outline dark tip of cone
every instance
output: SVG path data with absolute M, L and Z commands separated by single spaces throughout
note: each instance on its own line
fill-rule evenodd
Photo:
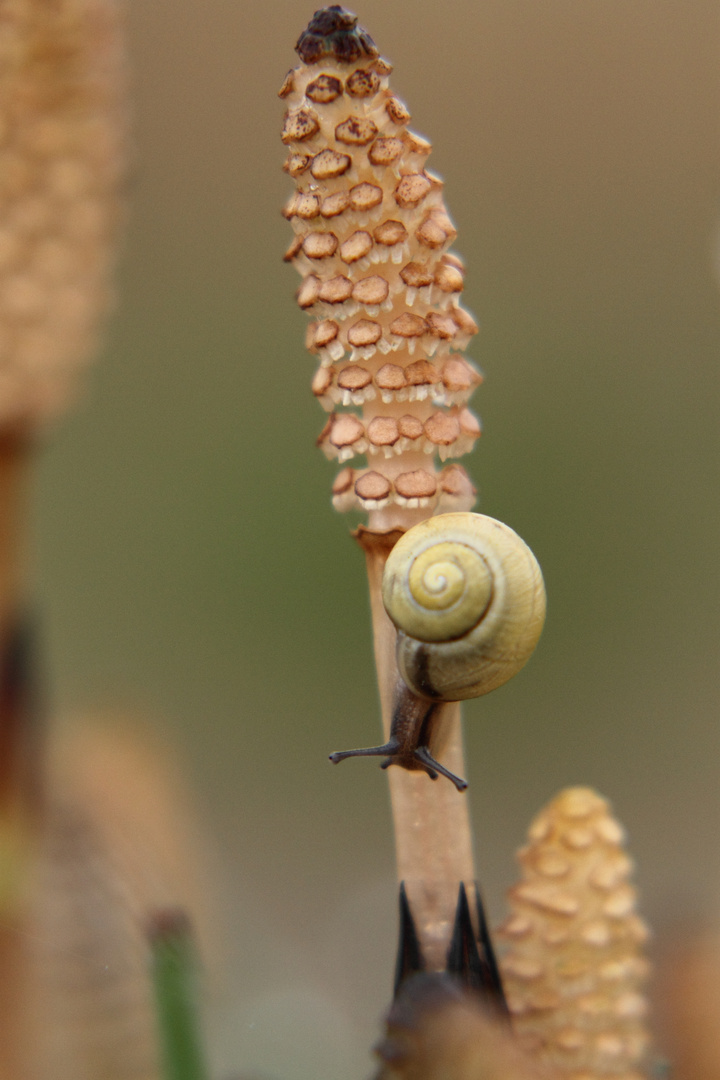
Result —
M 363 58 L 373 59 L 379 55 L 372 39 L 363 28 L 357 25 L 358 21 L 355 15 L 337 4 L 317 10 L 298 40 L 296 50 L 305 64 L 313 64 L 328 56 L 345 63 L 353 63 Z

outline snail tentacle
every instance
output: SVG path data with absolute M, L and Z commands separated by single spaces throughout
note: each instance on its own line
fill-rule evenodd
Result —
M 355 749 L 339 752 L 334 752 L 329 755 L 329 760 L 336 763 L 351 757 L 370 756 L 385 756 L 389 758 L 388 762 L 381 763 L 381 767 L 386 767 L 394 762 L 391 760 L 395 757 L 399 749 L 399 744 L 397 740 L 391 739 L 386 743 L 375 747 Z
M 468 785 L 467 781 L 459 777 L 443 766 L 433 758 L 426 746 L 420 746 L 416 748 L 414 756 L 419 761 L 425 766 L 426 770 L 433 780 L 438 774 L 443 776 L 450 780 L 459 792 L 463 792 L 467 789 Z

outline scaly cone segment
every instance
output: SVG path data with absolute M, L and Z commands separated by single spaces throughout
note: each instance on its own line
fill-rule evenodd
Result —
M 289 151 L 285 166 L 298 188 L 283 210 L 296 235 L 286 255 L 303 277 L 296 299 L 311 317 L 306 346 L 321 360 L 312 389 L 330 417 L 317 442 L 329 458 L 344 463 L 366 454 L 369 467 L 346 466 L 333 484 L 333 502 L 338 510 L 369 510 L 373 527 L 405 526 L 437 510 L 470 510 L 476 493 L 466 473 L 459 465 L 435 466 L 470 451 L 481 429 L 466 404 L 481 375 L 462 353 L 478 326 L 457 301 L 463 288 L 463 263 L 449 249 L 457 234 L 443 203 L 441 180 L 425 168 L 431 145 L 407 128 L 410 113 L 388 87 L 390 67 L 351 14 L 335 6 L 318 11 L 296 46 L 303 63 L 289 73 L 280 92 L 287 105 L 281 136 Z
M 78 377 L 97 346 L 98 328 L 112 298 L 111 274 L 122 212 L 121 188 L 125 170 L 126 130 L 124 68 L 119 6 L 112 0 L 58 0 L 50 4 L 11 0 L 3 5 L 3 30 L 0 42 L 0 127 L 3 133 L 3 166 L 0 186 L 0 431 L 34 432 L 61 411 L 77 392 Z
M 607 802 L 588 788 L 573 788 L 562 792 L 532 821 L 526 846 L 518 853 L 523 878 L 510 892 L 511 915 L 499 932 L 510 946 L 500 964 L 515 1032 L 540 1063 L 550 1067 L 559 1077 L 616 1078 L 639 1080 L 648 1042 L 645 1020 L 647 1005 L 643 992 L 649 966 L 642 953 L 648 930 L 637 913 L 636 893 L 629 881 L 633 864 L 623 849 L 624 831 L 611 814 Z

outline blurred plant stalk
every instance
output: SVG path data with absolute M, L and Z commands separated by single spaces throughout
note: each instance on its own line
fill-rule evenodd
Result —
M 47 821 L 43 739 L 39 738 L 35 630 L 28 622 L 29 528 L 33 457 L 49 426 L 78 394 L 81 373 L 98 348 L 100 327 L 112 297 L 111 278 L 124 209 L 121 188 L 126 168 L 127 131 L 124 51 L 120 5 L 113 0 L 0 0 L 0 672 L 0 861 L 2 924 L 0 935 L 0 964 L 4 972 L 0 997 L 0 1077 L 17 1080 L 29 1074 L 33 1037 L 28 1030 L 33 992 L 30 973 L 32 868 Z M 64 1065 L 56 1060 L 53 1077 L 60 1078 Z
M 30 475 L 29 440 L 25 434 L 14 431 L 0 432 L 0 642 L 3 649 L 7 648 L 8 639 L 26 593 L 27 523 Z

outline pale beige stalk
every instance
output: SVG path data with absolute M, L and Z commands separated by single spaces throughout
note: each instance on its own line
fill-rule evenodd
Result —
M 388 770 L 394 825 L 398 880 L 404 882 L 426 963 L 430 969 L 444 970 L 460 882 L 472 887 L 475 877 L 468 797 L 443 778 L 432 782 L 424 772 L 412 772 L 398 767 Z M 390 735 L 394 690 L 399 678 L 395 657 L 395 629 L 385 610 L 380 590 L 384 564 L 393 544 L 401 534 L 397 532 L 383 535 L 361 528 L 358 539 L 365 552 L 369 582 L 377 672 L 385 739 Z M 441 743 L 433 747 L 433 752 L 455 775 L 464 776 L 463 746 L 460 703 L 444 703 L 439 728 Z M 467 893 L 474 907 L 474 888 Z

